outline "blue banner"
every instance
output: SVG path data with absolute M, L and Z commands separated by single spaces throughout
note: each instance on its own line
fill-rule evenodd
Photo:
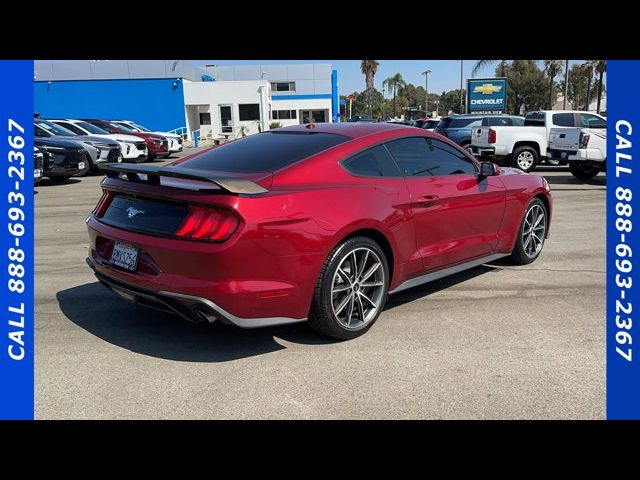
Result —
M 490 78 L 488 79 L 468 79 L 467 84 L 467 113 L 504 113 L 507 103 L 507 78 Z
M 640 277 L 637 273 L 640 268 L 640 154 L 637 143 L 640 132 L 640 94 L 637 88 L 637 80 L 640 75 L 640 61 L 609 61 L 608 65 L 607 98 L 607 153 L 607 187 L 607 419 L 640 419 Z
M 0 157 L 2 164 L 0 171 L 0 183 L 2 191 L 0 198 L 0 279 L 0 308 L 2 312 L 0 345 L 0 419 L 34 419 L 34 231 L 33 202 L 34 198 L 33 95 L 34 61 L 0 61 Z

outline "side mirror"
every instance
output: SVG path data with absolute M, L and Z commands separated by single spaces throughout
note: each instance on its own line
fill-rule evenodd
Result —
M 500 171 L 498 166 L 495 164 L 491 162 L 481 162 L 480 169 L 480 176 L 483 177 L 495 176 L 499 174 Z

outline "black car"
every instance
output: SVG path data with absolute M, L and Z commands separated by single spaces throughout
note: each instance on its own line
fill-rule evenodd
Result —
M 89 169 L 89 163 L 87 159 L 85 147 L 80 143 L 73 141 L 56 139 L 55 137 L 45 138 L 41 138 L 35 137 L 34 142 L 35 146 L 44 154 L 44 168 L 43 176 L 56 181 L 65 181 L 74 175 L 86 173 Z
M 60 139 L 81 143 L 85 148 L 90 170 L 95 172 L 99 171 L 99 165 L 103 163 L 112 162 L 121 162 L 122 156 L 120 145 L 115 141 L 102 137 L 78 134 L 53 122 L 39 118 L 34 118 L 34 133 L 36 137 L 49 138 L 53 136 L 60 137 Z
M 34 147 L 34 186 L 40 183 L 43 177 L 44 163 L 44 154 L 36 147 Z

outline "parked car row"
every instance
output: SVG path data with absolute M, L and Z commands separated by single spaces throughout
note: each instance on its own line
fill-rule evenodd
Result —
M 183 147 L 182 137 L 171 133 L 152 131 L 130 120 L 70 119 L 42 119 L 37 114 L 34 123 L 35 145 L 34 160 L 41 161 L 43 167 L 39 169 L 34 166 L 34 179 L 45 177 L 55 180 L 63 181 L 73 176 L 82 176 L 91 171 L 100 172 L 100 164 L 126 162 L 140 163 L 158 158 L 162 159 L 175 152 L 181 151 Z

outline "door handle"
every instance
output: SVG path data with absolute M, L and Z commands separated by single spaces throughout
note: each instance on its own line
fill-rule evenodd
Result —
M 424 208 L 429 207 L 434 205 L 439 201 L 439 197 L 435 195 L 426 195 L 418 198 L 417 202 L 414 202 L 414 206 Z

